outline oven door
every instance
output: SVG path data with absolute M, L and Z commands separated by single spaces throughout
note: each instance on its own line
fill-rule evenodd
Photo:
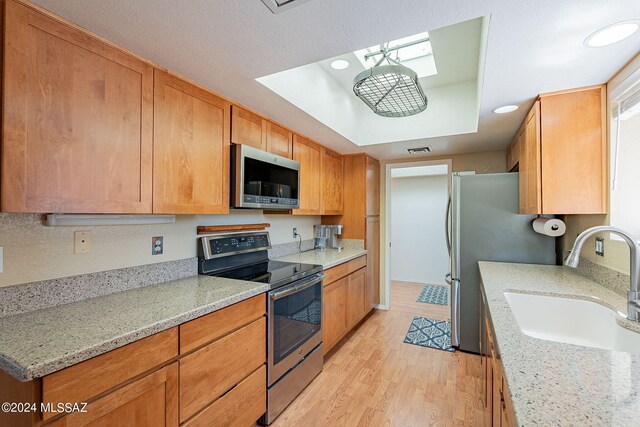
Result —
M 268 308 L 269 319 L 268 342 L 268 385 L 270 386 L 298 363 L 322 341 L 322 281 L 325 274 L 319 274 L 310 278 L 306 278 L 270 292 Z

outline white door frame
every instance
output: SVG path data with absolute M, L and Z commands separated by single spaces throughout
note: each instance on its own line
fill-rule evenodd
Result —
M 433 160 L 387 164 L 385 172 L 385 235 L 383 244 L 385 245 L 385 256 L 383 261 L 385 266 L 384 289 L 386 305 L 378 305 L 377 308 L 386 309 L 390 309 L 390 258 L 391 228 L 392 219 L 391 216 L 391 170 L 395 169 L 416 167 L 423 166 L 447 165 L 448 187 L 449 194 L 451 190 L 452 159 L 443 159 L 441 160 Z M 446 221 L 443 215 L 442 222 Z

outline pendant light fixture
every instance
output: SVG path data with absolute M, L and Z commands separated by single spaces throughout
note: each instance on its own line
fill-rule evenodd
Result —
M 398 60 L 391 58 L 390 51 L 397 51 L 402 48 L 425 41 L 421 40 L 389 49 L 388 44 L 382 45 L 379 52 L 370 53 L 365 57 L 373 57 L 381 54 L 382 56 L 372 68 L 364 70 L 355 77 L 353 91 L 374 113 L 384 117 L 405 117 L 415 115 L 427 109 L 428 102 L 418 80 L 417 74 L 411 69 L 400 64 Z M 388 64 L 382 65 L 385 60 Z

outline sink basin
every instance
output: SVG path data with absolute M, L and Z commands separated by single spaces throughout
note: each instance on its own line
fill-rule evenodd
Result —
M 508 292 L 504 292 L 505 296 L 520 328 L 524 334 L 539 339 L 585 346 L 640 354 L 640 334 L 622 327 L 615 321 L 618 313 L 595 302 L 576 299 Z

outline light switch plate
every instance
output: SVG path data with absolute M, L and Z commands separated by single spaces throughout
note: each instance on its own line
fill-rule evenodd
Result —
M 74 234 L 74 253 L 76 254 L 87 253 L 91 251 L 91 231 L 76 231 Z

